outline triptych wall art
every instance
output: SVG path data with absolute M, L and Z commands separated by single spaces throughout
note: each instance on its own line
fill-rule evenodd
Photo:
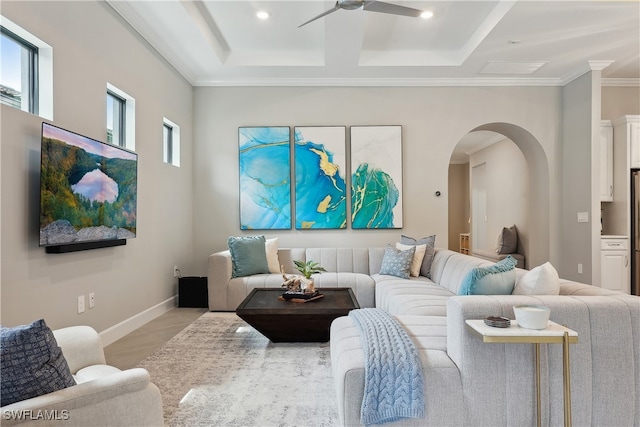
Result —
M 291 229 L 294 216 L 296 229 L 345 229 L 349 221 L 353 229 L 377 229 L 402 228 L 402 145 L 401 126 L 350 126 L 350 177 L 346 176 L 347 154 L 345 126 L 293 127 L 293 139 L 289 127 L 239 127 L 240 205 L 240 229 Z M 295 208 L 291 202 L 292 175 L 294 186 Z M 348 216 L 347 204 L 350 200 L 350 222 Z M 352 190 L 347 194 L 348 180 Z M 293 170 L 291 159 L 292 152 L 294 157 Z

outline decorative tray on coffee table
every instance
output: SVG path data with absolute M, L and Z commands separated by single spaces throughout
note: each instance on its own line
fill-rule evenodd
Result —
M 311 301 L 313 301 L 324 297 L 325 296 L 317 291 L 311 293 L 285 291 L 282 295 L 278 297 L 278 299 L 286 301 L 301 303 L 305 303 Z

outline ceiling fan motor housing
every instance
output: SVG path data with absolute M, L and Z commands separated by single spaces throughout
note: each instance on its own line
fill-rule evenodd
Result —
M 337 2 L 339 6 L 339 8 L 346 10 L 353 10 L 361 8 L 364 6 L 364 0 L 338 0 Z

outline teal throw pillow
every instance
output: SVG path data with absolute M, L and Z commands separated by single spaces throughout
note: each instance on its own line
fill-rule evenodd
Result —
M 391 275 L 406 279 L 410 277 L 410 270 L 415 251 L 415 246 L 414 246 L 407 250 L 401 250 L 389 245 L 385 248 L 385 252 L 383 257 L 379 274 L 386 275 Z
M 68 364 L 61 351 L 50 328 L 46 324 L 44 320 L 40 319 L 30 324 L 9 328 L 0 326 L 0 369 L 2 376 L 0 398 L 0 406 L 5 406 L 12 403 L 58 391 L 76 384 L 70 372 Z
M 232 278 L 248 276 L 254 274 L 269 273 L 268 265 L 265 246 L 266 241 L 264 236 L 251 236 L 247 237 L 228 237 L 228 244 L 232 259 Z
M 403 235 L 401 235 L 400 243 L 406 245 L 419 245 L 426 244 L 426 249 L 425 254 L 423 259 L 420 271 L 420 275 L 431 279 L 431 267 L 435 254 L 435 247 L 436 235 L 432 235 L 418 240 L 414 238 Z
M 516 277 L 515 266 L 518 260 L 508 255 L 507 257 L 491 266 L 485 267 L 476 267 L 466 275 L 462 283 L 459 291 L 459 295 L 500 295 L 511 294 L 515 285 Z

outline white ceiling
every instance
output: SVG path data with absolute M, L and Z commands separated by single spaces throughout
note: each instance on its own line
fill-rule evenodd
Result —
M 590 69 L 602 69 L 603 78 L 613 84 L 626 78 L 640 83 L 640 1 L 486 1 L 474 0 L 418 1 L 388 0 L 389 3 L 433 11 L 434 17 L 430 20 L 358 10 L 340 10 L 300 28 L 300 24 L 333 7 L 336 1 L 294 0 L 277 1 L 261 0 L 146 0 L 106 0 L 120 14 L 193 85 L 342 85 L 356 86 L 379 85 L 399 86 L 420 85 L 563 85 Z M 271 16 L 266 22 L 255 18 L 258 10 L 268 11 Z

